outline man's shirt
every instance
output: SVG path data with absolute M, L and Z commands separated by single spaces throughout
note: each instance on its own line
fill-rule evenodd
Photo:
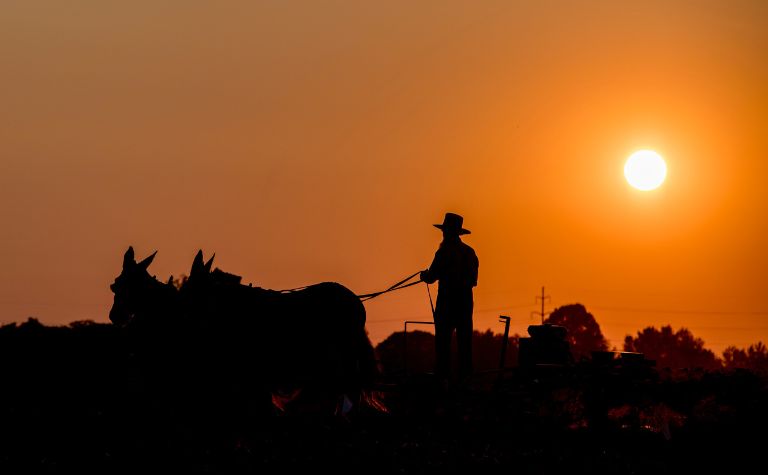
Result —
M 439 292 L 448 291 L 465 291 L 477 285 L 479 261 L 474 250 L 468 245 L 457 239 L 443 240 L 423 280 L 432 284 L 435 280 L 439 280 Z

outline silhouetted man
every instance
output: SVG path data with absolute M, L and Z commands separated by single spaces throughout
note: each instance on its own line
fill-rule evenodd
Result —
M 477 284 L 479 261 L 473 249 L 461 241 L 460 236 L 471 232 L 463 228 L 463 217 L 453 213 L 446 213 L 443 223 L 433 225 L 442 230 L 443 240 L 429 268 L 420 274 L 422 280 L 428 283 L 439 281 L 438 294 L 434 317 L 435 331 L 436 364 L 435 371 L 437 376 L 446 381 L 450 376 L 450 347 L 453 331 L 456 331 L 458 354 L 458 374 L 460 382 L 466 382 L 472 371 L 473 289 Z

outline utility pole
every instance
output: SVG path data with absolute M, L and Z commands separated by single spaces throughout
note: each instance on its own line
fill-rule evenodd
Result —
M 545 288 L 546 287 L 542 286 L 541 291 L 541 296 L 536 296 L 536 302 L 541 301 L 541 312 L 532 311 L 531 315 L 539 315 L 541 319 L 541 323 L 543 324 L 545 315 L 547 315 L 544 310 L 545 302 L 548 299 L 551 303 L 551 298 L 549 295 L 545 295 Z

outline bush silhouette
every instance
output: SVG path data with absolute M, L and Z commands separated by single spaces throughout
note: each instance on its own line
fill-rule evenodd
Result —
M 723 353 L 723 363 L 726 368 L 731 369 L 747 369 L 762 373 L 768 373 L 768 348 L 761 342 L 751 345 L 746 349 L 740 349 L 734 346 L 730 346 L 725 349 Z
M 713 370 L 721 367 L 721 362 L 712 351 L 704 348 L 704 340 L 695 337 L 686 327 L 675 331 L 668 325 L 658 330 L 654 327 L 647 327 L 641 331 L 634 337 L 627 335 L 624 342 L 624 350 L 644 353 L 647 358 L 655 360 L 658 368 L 668 368 L 672 370 L 686 369 L 696 369 Z

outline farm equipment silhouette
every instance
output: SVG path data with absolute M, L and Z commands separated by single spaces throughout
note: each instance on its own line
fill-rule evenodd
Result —
M 571 351 L 567 327 L 546 323 L 528 326 L 528 336 L 519 338 L 518 365 L 506 366 L 509 337 L 509 317 L 500 315 L 500 322 L 505 324 L 498 368 L 475 372 L 470 388 L 460 389 L 488 399 L 488 410 L 500 412 L 511 411 L 567 426 L 605 427 L 618 422 L 615 414 L 653 407 L 657 402 L 658 374 L 655 368 L 655 361 L 647 359 L 643 353 L 619 351 L 593 351 L 590 357 L 576 360 Z M 433 374 L 408 371 L 407 355 L 409 354 L 407 332 L 409 324 L 428 324 L 432 322 L 408 321 L 404 325 L 403 346 L 404 361 L 402 379 L 392 387 L 398 393 L 397 398 L 406 412 L 426 411 L 446 391 L 432 386 Z

